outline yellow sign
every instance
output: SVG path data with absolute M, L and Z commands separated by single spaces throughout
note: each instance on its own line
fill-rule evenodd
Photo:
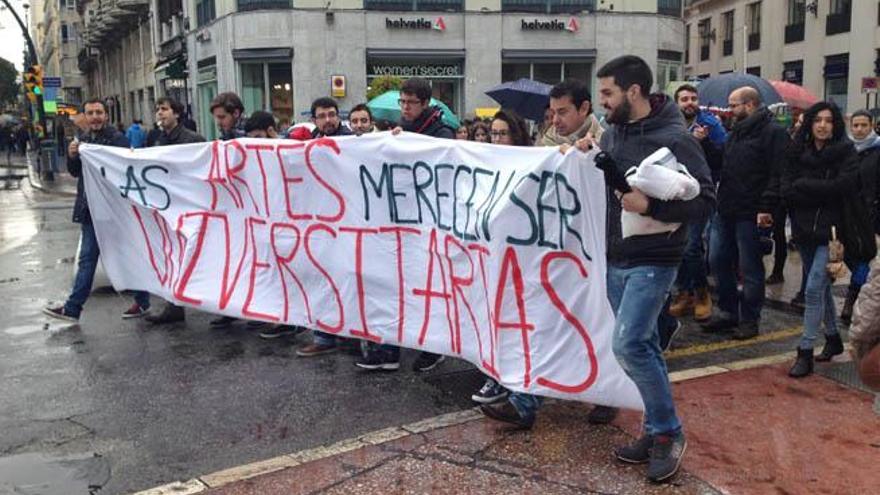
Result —
M 335 75 L 331 77 L 331 96 L 335 98 L 344 98 L 346 94 L 346 87 L 345 76 L 341 75 Z

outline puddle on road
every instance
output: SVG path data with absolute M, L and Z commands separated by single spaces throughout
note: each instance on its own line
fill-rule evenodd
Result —
M 21 454 L 0 459 L 0 495 L 93 495 L 99 493 L 100 488 L 110 480 L 110 464 L 101 456 L 97 454 L 63 457 L 52 457 L 41 454 Z

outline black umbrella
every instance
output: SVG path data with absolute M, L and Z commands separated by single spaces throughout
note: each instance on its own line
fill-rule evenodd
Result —
M 698 93 L 701 106 L 726 108 L 728 104 L 728 98 L 731 92 L 741 87 L 748 86 L 757 90 L 761 96 L 764 106 L 783 102 L 782 98 L 769 82 L 759 77 L 745 73 L 728 73 L 706 79 L 698 85 Z
M 511 109 L 526 118 L 539 122 L 543 121 L 545 110 L 549 104 L 549 94 L 552 86 L 533 80 L 524 78 L 514 81 L 503 83 L 491 89 L 485 93 L 500 104 L 502 108 Z

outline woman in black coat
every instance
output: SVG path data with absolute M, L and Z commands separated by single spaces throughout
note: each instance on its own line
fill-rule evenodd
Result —
M 807 277 L 805 287 L 805 306 L 802 337 L 797 350 L 797 360 L 788 374 L 793 377 L 804 377 L 813 371 L 813 346 L 824 320 L 825 347 L 816 360 L 826 361 L 843 352 L 843 345 L 838 331 L 831 289 L 832 280 L 826 269 L 829 257 L 828 245 L 833 227 L 840 231 L 844 198 L 858 193 L 858 158 L 853 145 L 846 137 L 845 126 L 840 110 L 832 103 L 819 102 L 804 113 L 804 120 L 787 154 L 781 185 L 781 192 L 791 217 L 793 238 L 798 246 Z

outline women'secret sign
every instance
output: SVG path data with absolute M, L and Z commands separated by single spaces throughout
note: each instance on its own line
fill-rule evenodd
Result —
M 427 350 L 467 360 L 511 389 L 549 396 L 638 409 L 643 407 L 636 390 L 614 358 L 610 345 L 614 319 L 606 296 L 605 221 L 605 187 L 591 156 L 572 150 L 564 156 L 555 148 L 522 148 L 382 133 L 302 142 L 283 140 L 248 139 L 132 150 L 83 144 L 80 149 L 85 165 L 85 186 L 106 270 L 116 289 L 139 289 L 199 310 L 252 320 L 296 324 L 342 336 Z

